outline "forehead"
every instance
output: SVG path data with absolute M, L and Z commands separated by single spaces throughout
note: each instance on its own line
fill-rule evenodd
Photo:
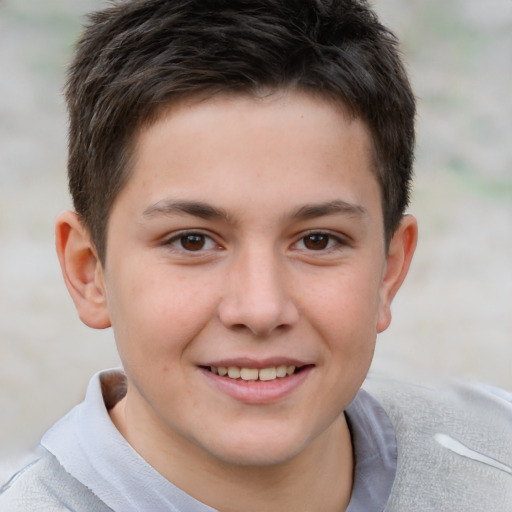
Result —
M 307 123 L 321 116 L 337 123 L 354 125 L 353 129 L 362 132 L 361 136 L 368 144 L 367 150 L 372 162 L 372 169 L 377 173 L 376 155 L 372 133 L 365 121 L 340 99 L 302 89 L 261 87 L 256 91 L 206 91 L 183 96 L 173 100 L 163 107 L 153 110 L 135 133 L 133 138 L 135 153 L 140 150 L 141 142 L 153 138 L 150 127 L 172 121 L 179 131 L 193 123 L 195 119 L 204 121 L 209 117 L 225 118 L 238 123 L 238 128 L 242 128 L 251 121 L 245 114 L 258 112 L 262 122 L 265 116 L 274 125 L 284 118 L 283 114 L 295 110 L 301 120 Z M 215 139 L 215 133 L 210 133 L 211 140 Z M 237 118 L 232 114 L 241 113 Z
M 283 204 L 292 190 L 297 203 L 303 199 L 307 203 L 343 200 L 360 202 L 362 198 L 349 196 L 362 193 L 361 181 L 371 188 L 378 187 L 373 169 L 374 156 L 372 140 L 365 123 L 351 115 L 343 105 L 300 92 L 280 91 L 259 96 L 224 94 L 208 98 L 193 98 L 176 103 L 163 110 L 154 122 L 141 130 L 136 140 L 132 171 L 127 188 L 136 189 L 139 196 L 154 204 L 169 194 L 175 197 L 212 202 L 223 208 L 222 201 L 246 195 L 259 196 L 262 208 L 266 197 L 269 201 L 281 195 Z M 345 196 L 340 198 L 337 190 Z

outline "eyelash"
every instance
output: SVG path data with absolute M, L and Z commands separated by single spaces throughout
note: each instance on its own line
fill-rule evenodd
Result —
M 297 250 L 305 251 L 313 253 L 325 253 L 338 250 L 349 245 L 349 243 L 346 238 L 339 235 L 336 235 L 330 232 L 322 231 L 310 231 L 302 235 L 298 241 L 293 244 L 293 248 Z M 327 246 L 314 249 L 306 247 L 304 243 L 306 239 L 315 237 L 327 239 Z M 305 246 L 301 248 L 296 247 L 301 243 Z
M 202 232 L 190 230 L 191 231 L 183 231 L 176 233 L 171 237 L 165 240 L 162 245 L 168 247 L 177 252 L 185 253 L 188 255 L 199 256 L 216 249 L 222 248 L 211 236 Z M 345 237 L 324 231 L 310 231 L 303 234 L 297 241 L 292 244 L 292 249 L 309 253 L 315 253 L 324 254 L 334 252 L 350 245 L 349 241 Z M 189 241 L 194 243 L 193 237 L 195 237 L 200 244 L 204 244 L 196 249 L 186 248 L 183 244 L 189 236 Z M 320 247 L 316 248 L 307 247 L 304 242 L 308 239 L 312 239 L 317 236 Z M 322 248 L 322 242 L 326 240 L 326 246 Z M 297 247 L 302 243 L 304 247 Z
M 164 241 L 163 245 L 171 248 L 177 252 L 184 252 L 191 255 L 195 254 L 199 256 L 203 253 L 220 247 L 210 235 L 198 231 L 194 231 L 185 231 L 179 232 Z M 203 241 L 203 245 L 196 250 L 187 249 L 182 243 L 189 237 L 189 241 L 194 237 Z M 205 244 L 211 245 L 208 247 L 204 248 Z

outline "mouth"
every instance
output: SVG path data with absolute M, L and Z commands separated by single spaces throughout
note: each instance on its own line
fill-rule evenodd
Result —
M 267 405 L 280 403 L 301 387 L 304 383 L 308 381 L 316 364 L 310 364 L 296 360 L 262 361 L 244 360 L 243 358 L 236 361 L 221 361 L 208 365 L 199 366 L 208 383 L 216 390 L 236 401 L 251 405 Z
M 263 381 L 268 382 L 283 379 L 299 373 L 312 366 L 312 365 L 297 366 L 291 365 L 281 365 L 277 366 L 271 366 L 263 368 L 253 368 L 233 366 L 202 366 L 203 369 L 210 372 L 215 375 L 238 381 Z

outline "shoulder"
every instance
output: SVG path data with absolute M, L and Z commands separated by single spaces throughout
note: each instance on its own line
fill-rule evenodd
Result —
M 445 379 L 433 380 L 416 384 L 389 378 L 370 377 L 365 383 L 365 388 L 383 405 L 393 422 L 415 423 L 419 422 L 426 426 L 430 425 L 436 429 L 442 426 L 462 428 L 469 435 L 484 428 L 489 428 L 491 432 L 498 434 L 500 439 L 512 439 L 512 393 L 487 385 L 455 379 Z
M 391 498 L 386 511 L 418 510 L 427 511 L 445 510 L 470 512 L 484 510 L 509 511 L 512 500 L 512 406 L 509 393 L 471 383 L 456 381 L 445 381 L 416 385 L 391 379 L 369 378 L 364 386 L 381 404 L 391 419 L 397 440 L 398 458 L 397 474 Z
M 109 508 L 86 487 L 64 470 L 55 457 L 49 452 L 43 449 L 38 457 L 13 476 L 0 490 L 0 510 L 12 512 L 34 512 L 38 511 L 67 512 L 112 512 Z
M 413 383 L 401 380 L 371 375 L 365 382 L 364 387 L 382 403 L 392 409 L 396 408 L 400 409 L 411 402 L 421 402 L 433 408 L 443 408 L 447 406 L 460 408 L 468 412 L 486 409 L 508 416 L 512 413 L 512 393 L 486 384 L 477 383 L 460 379 L 448 379 L 444 378 L 438 379 L 424 380 L 417 383 Z

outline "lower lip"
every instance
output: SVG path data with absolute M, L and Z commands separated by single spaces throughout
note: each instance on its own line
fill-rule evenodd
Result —
M 210 383 L 223 393 L 236 400 L 249 404 L 269 404 L 276 402 L 285 398 L 292 393 L 310 376 L 313 366 L 309 366 L 296 373 L 283 378 L 277 378 L 271 381 L 244 381 L 240 379 L 236 380 L 228 377 L 221 377 L 201 367 L 200 370 Z

